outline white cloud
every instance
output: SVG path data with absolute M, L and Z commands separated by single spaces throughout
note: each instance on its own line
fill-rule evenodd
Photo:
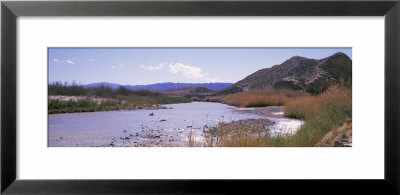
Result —
M 115 66 L 113 65 L 112 64 L 111 69 L 115 69 Z
M 67 59 L 68 60 L 61 60 L 57 58 L 55 58 L 54 57 L 53 62 L 60 63 L 76 64 L 71 60 Z
M 201 68 L 187 65 L 185 65 L 181 63 L 176 63 L 174 64 L 170 64 L 168 65 L 169 69 L 169 72 L 176 74 L 181 74 L 187 78 L 191 78 L 196 79 L 205 77 L 204 76 L 204 75 Z
M 70 64 L 76 64 L 71 60 L 68 59 L 64 61 L 67 63 Z
M 142 68 L 146 70 L 152 71 L 155 70 L 160 70 L 164 68 L 164 63 L 162 63 L 157 66 L 147 65 L 149 66 L 141 65 L 140 64 L 141 68 Z
M 89 57 L 87 58 L 89 62 L 90 62 L 94 61 L 94 58 L 91 58 Z
M 202 78 L 204 80 L 208 82 L 225 82 L 221 79 L 217 78 L 209 77 L 210 73 L 202 70 L 200 67 L 198 67 L 182 64 L 184 63 L 162 63 L 157 66 L 149 65 L 140 65 L 140 67 L 146 70 L 151 71 L 156 71 L 165 69 L 169 72 L 173 74 L 180 74 L 185 77 L 189 79 L 198 79 Z

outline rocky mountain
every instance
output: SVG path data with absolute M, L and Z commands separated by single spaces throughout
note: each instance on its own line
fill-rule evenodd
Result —
M 184 87 L 202 87 L 213 90 L 222 90 L 232 85 L 232 83 L 175 83 L 169 82 L 163 83 L 159 83 L 147 85 L 121 85 L 113 83 L 102 82 L 98 83 L 94 83 L 83 86 L 86 88 L 91 88 L 103 86 L 112 88 L 113 90 L 117 89 L 121 86 L 131 90 L 138 90 L 143 89 L 160 91 L 164 91 L 172 89 L 178 89 Z
M 317 94 L 322 92 L 328 88 L 331 85 L 335 83 L 343 83 L 347 85 L 351 85 L 352 71 L 352 61 L 345 53 L 338 52 L 333 55 L 323 59 L 318 60 L 297 56 L 291 58 L 282 63 L 282 64 L 259 70 L 218 93 L 225 94 L 240 92 L 255 89 L 262 89 L 273 88 L 277 89 L 286 88 L 305 91 L 312 94 Z

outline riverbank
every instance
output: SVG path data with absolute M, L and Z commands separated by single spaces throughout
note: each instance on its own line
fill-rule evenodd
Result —
M 247 119 L 245 120 L 234 121 L 227 123 L 222 122 L 218 124 L 218 126 L 207 128 L 203 130 L 204 134 L 205 146 L 210 147 L 228 147 L 232 146 L 245 147 L 257 146 L 258 144 L 257 142 L 259 137 L 264 137 L 268 134 L 269 128 L 267 128 L 275 122 L 267 119 Z
M 281 118 L 286 117 L 298 119 L 304 119 L 305 121 L 301 128 L 294 133 L 282 133 L 282 130 L 278 130 L 276 134 L 272 133 L 262 134 L 255 136 L 232 136 L 226 133 L 223 133 L 215 139 L 227 139 L 228 141 L 222 142 L 216 146 L 223 147 L 240 147 L 244 146 L 261 147 L 312 147 L 316 146 L 325 147 L 345 147 L 352 146 L 352 129 L 351 125 L 352 111 L 352 92 L 350 88 L 339 86 L 332 86 L 325 92 L 317 96 L 299 96 L 287 100 L 285 108 L 281 106 L 272 106 L 261 108 L 239 108 L 239 112 L 252 113 L 269 117 L 275 114 L 280 116 Z M 233 124 L 231 129 L 240 132 L 245 132 L 246 128 L 241 128 L 237 129 Z M 222 129 L 221 132 L 228 132 Z
M 262 90 L 252 90 L 231 94 L 215 96 L 206 97 L 203 101 L 218 102 L 223 103 L 239 107 L 261 107 L 278 106 L 282 106 L 292 99 L 298 97 L 311 96 L 305 92 L 300 91 L 296 91 L 288 89 L 264 89 Z
M 86 88 L 73 82 L 70 86 L 68 83 L 55 82 L 49 84 L 48 89 L 49 98 L 48 101 L 48 113 L 51 114 L 85 112 L 97 112 L 101 111 L 124 110 L 149 109 L 162 109 L 162 104 L 186 103 L 191 102 L 190 100 L 180 96 L 170 95 L 166 95 L 156 91 L 144 90 L 130 90 L 120 86 L 118 89 L 113 89 L 109 87 L 102 86 L 91 88 Z
M 181 97 L 167 96 L 163 96 L 163 100 L 159 100 L 160 97 L 150 97 L 142 98 L 144 97 L 125 96 L 127 97 L 121 96 L 114 98 L 106 98 L 95 96 L 72 96 L 54 95 L 50 95 L 48 101 L 48 113 L 51 114 L 72 113 L 83 112 L 98 112 L 102 111 L 123 110 L 137 110 L 142 109 L 149 110 L 168 109 L 161 104 L 172 103 L 186 103 L 191 101 Z
M 250 119 L 263 119 L 263 117 L 249 113 L 244 114 L 233 111 L 237 108 L 225 104 L 204 102 L 193 102 L 191 103 L 168 104 L 167 107 L 173 109 L 145 110 L 131 110 L 100 112 L 90 112 L 82 114 L 73 113 L 49 115 L 49 146 L 52 147 L 148 147 L 187 147 L 191 146 L 200 147 L 205 147 L 204 133 L 203 130 L 212 128 L 216 126 L 220 123 Z

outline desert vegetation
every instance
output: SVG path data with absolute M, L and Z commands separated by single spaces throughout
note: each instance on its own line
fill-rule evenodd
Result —
M 130 109 L 155 109 L 162 108 L 159 104 L 165 104 L 189 102 L 191 101 L 183 97 L 172 95 L 166 95 L 158 92 L 146 90 L 138 90 L 134 91 L 126 89 L 122 86 L 115 90 L 109 87 L 101 86 L 93 88 L 86 88 L 76 83 L 69 84 L 67 83 L 56 82 L 49 84 L 48 89 L 49 96 L 48 109 L 48 114 L 83 112 L 107 111 L 111 110 Z
M 272 124 L 268 119 L 258 119 L 232 122 L 228 123 L 222 122 L 217 126 L 204 130 L 204 143 L 200 144 L 193 142 L 191 134 L 189 134 L 189 146 L 226 147 L 300 147 L 323 146 L 344 146 L 351 137 L 352 99 L 352 89 L 345 85 L 338 84 L 330 86 L 324 93 L 316 95 L 290 89 L 274 89 L 254 90 L 219 96 L 208 96 L 201 100 L 219 102 L 240 107 L 252 107 L 285 106 L 284 117 L 305 120 L 301 128 L 294 134 L 281 134 L 277 136 L 270 135 L 265 127 Z M 153 91 L 145 90 L 132 91 L 121 87 L 115 90 L 102 86 L 94 88 L 86 88 L 74 83 L 70 85 L 56 82 L 49 85 L 49 99 L 48 110 L 50 114 L 78 112 L 87 112 L 129 109 L 158 109 L 163 104 L 189 102 L 189 99 L 176 95 L 168 95 Z M 165 145 L 170 147 L 172 142 Z
M 299 94 L 296 92 L 277 93 L 280 91 L 271 91 L 263 93 L 259 91 L 253 92 L 243 92 L 250 94 L 259 94 L 254 98 L 237 98 L 245 95 L 239 94 L 233 99 L 231 95 L 224 99 L 241 101 L 232 101 L 238 105 L 247 106 L 255 103 L 250 101 L 262 102 L 262 96 L 265 99 L 272 99 L 276 105 L 285 105 L 285 116 L 292 118 L 297 118 L 306 120 L 303 126 L 293 135 L 286 135 L 272 136 L 267 133 L 254 133 L 254 130 L 233 124 L 228 125 L 220 123 L 219 127 L 209 132 L 207 144 L 210 145 L 224 147 L 242 147 L 246 146 L 261 147 L 301 147 L 322 146 L 339 144 L 340 140 L 347 139 L 351 139 L 352 96 L 351 88 L 341 85 L 333 85 L 323 93 L 315 96 L 311 95 Z M 350 124 L 350 134 L 348 128 Z
M 235 106 L 242 107 L 256 107 L 277 106 L 281 106 L 286 104 L 291 98 L 307 96 L 308 94 L 304 92 L 300 91 L 296 91 L 289 89 L 264 89 L 262 90 L 253 90 L 226 95 L 220 96 L 212 96 L 205 98 L 205 101 L 219 102 Z

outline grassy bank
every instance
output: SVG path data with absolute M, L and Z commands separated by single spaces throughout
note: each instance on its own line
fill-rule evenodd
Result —
M 51 114 L 67 113 L 82 112 L 90 112 L 101 111 L 118 110 L 123 108 L 123 106 L 116 101 L 109 101 L 98 103 L 94 101 L 93 102 L 90 98 L 86 98 L 88 99 L 73 101 L 74 100 L 65 101 L 57 100 L 59 99 L 53 100 L 49 100 L 48 107 L 48 113 Z
M 125 109 L 155 109 L 160 108 L 159 104 L 187 103 L 191 100 L 178 96 L 166 95 L 156 92 L 145 90 L 140 90 L 134 91 L 121 87 L 115 90 L 108 87 L 101 86 L 96 88 L 84 88 L 83 86 L 75 84 L 68 85 L 67 83 L 63 84 L 59 82 L 56 82 L 49 85 L 49 96 L 65 96 L 67 100 L 63 100 L 62 98 L 57 99 L 49 99 L 48 106 L 48 113 L 51 114 L 63 113 L 86 112 L 105 111 Z
M 229 125 L 230 131 L 226 130 L 226 126 L 216 129 L 212 136 L 209 136 L 208 143 L 211 142 L 213 143 L 208 145 L 223 147 L 242 147 L 246 146 L 255 147 L 311 147 L 315 145 L 331 131 L 336 131 L 347 121 L 351 120 L 352 114 L 352 96 L 351 89 L 341 86 L 332 86 L 325 92 L 317 96 L 296 96 L 292 98 L 287 98 L 285 103 L 286 107 L 285 115 L 289 117 L 306 119 L 306 121 L 302 127 L 293 135 L 282 135 L 277 137 L 273 137 L 268 134 L 258 134 L 250 133 L 247 128 L 234 125 Z M 224 140 L 218 142 L 215 140 Z
M 266 89 L 264 90 L 254 90 L 243 92 L 221 96 L 214 96 L 206 98 L 205 101 L 219 102 L 235 106 L 242 107 L 256 107 L 277 106 L 281 106 L 286 104 L 291 98 L 307 96 L 308 94 L 304 92 L 299 91 L 295 91 L 287 89 Z

